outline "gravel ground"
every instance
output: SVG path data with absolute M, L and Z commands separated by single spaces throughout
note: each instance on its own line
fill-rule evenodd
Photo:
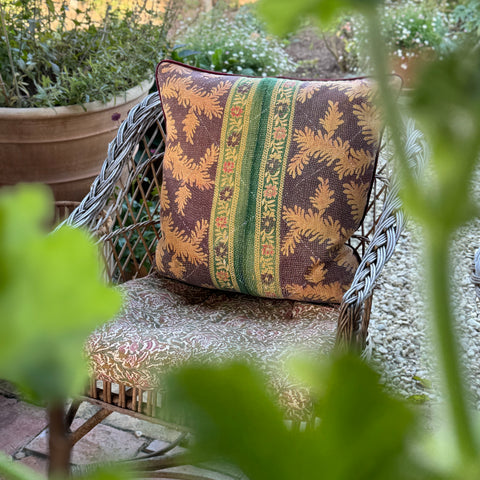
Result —
M 404 231 L 394 254 L 386 266 L 379 283 L 379 288 L 375 293 L 369 335 L 369 344 L 366 352 L 374 366 L 381 372 L 386 385 L 403 396 L 419 395 L 426 394 L 435 400 L 439 398 L 439 382 L 437 377 L 432 338 L 428 322 L 428 310 L 426 306 L 421 234 L 419 227 L 410 221 Z M 473 402 L 480 409 L 480 304 L 478 305 L 473 285 L 470 278 L 475 250 L 480 247 L 480 218 L 461 229 L 457 234 L 452 247 L 452 278 L 453 288 L 452 297 L 458 323 L 458 332 L 468 383 L 471 387 Z M 414 376 L 432 382 L 432 387 L 426 389 Z

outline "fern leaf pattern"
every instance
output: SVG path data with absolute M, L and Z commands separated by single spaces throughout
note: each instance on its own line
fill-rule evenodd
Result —
M 201 244 L 207 233 L 209 223 L 205 220 L 198 221 L 194 231 L 189 233 L 185 230 L 181 230 L 175 225 L 171 214 L 163 216 L 162 227 L 162 236 L 159 242 L 159 250 L 164 257 L 169 251 L 176 262 L 182 261 L 183 262 L 187 261 L 193 265 L 207 265 L 208 255 L 201 249 Z
M 370 188 L 370 183 L 357 183 L 352 181 L 352 182 L 343 185 L 345 194 L 348 200 L 348 204 L 350 205 L 351 209 L 351 213 L 353 218 L 356 222 L 360 222 L 363 216 L 367 200 L 367 196 Z
M 373 104 L 374 89 L 371 81 L 364 79 L 337 81 L 307 81 L 222 75 L 199 70 L 164 60 L 157 70 L 157 81 L 164 109 L 167 134 L 161 196 L 161 216 L 162 236 L 158 243 L 156 255 L 158 270 L 167 276 L 200 286 L 278 298 L 338 303 L 350 284 L 358 264 L 357 256 L 346 243 L 363 219 L 375 167 L 381 128 L 381 116 Z
M 382 123 L 379 109 L 374 104 L 363 102 L 362 103 L 354 106 L 353 111 L 354 115 L 358 118 L 358 125 L 361 126 L 364 137 L 367 144 L 372 144 L 378 141 L 379 133 Z

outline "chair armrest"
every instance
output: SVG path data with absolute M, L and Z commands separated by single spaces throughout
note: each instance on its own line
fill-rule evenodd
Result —
M 110 213 L 118 207 L 118 195 L 116 204 L 109 204 L 106 212 L 105 210 L 108 202 L 110 201 L 121 176 L 129 169 L 129 176 L 122 190 L 127 190 L 130 182 L 134 177 L 130 163 L 134 157 L 139 144 L 151 126 L 163 120 L 163 113 L 158 93 L 154 92 L 148 96 L 141 102 L 131 109 L 127 117 L 122 123 L 114 140 L 109 144 L 107 157 L 103 164 L 99 174 L 92 184 L 89 192 L 80 203 L 72 212 L 59 226 L 66 225 L 77 227 L 85 227 L 94 234 L 98 234 L 99 230 L 108 220 Z M 141 169 L 144 164 L 153 161 L 149 151 L 136 166 L 135 170 Z M 163 155 L 163 148 L 157 148 L 158 155 Z
M 474 257 L 474 261 L 473 270 L 471 278 L 473 283 L 474 284 L 477 297 L 480 299 L 480 248 L 476 250 Z
M 385 199 L 382 212 L 379 218 L 373 234 L 359 265 L 349 290 L 344 294 L 341 305 L 337 331 L 337 343 L 345 345 L 355 345 L 363 350 L 367 334 L 370 312 L 372 295 L 380 275 L 384 267 L 393 254 L 405 223 L 404 213 L 401 209 L 402 204 L 398 196 L 399 188 L 398 182 L 394 176 L 388 184 L 388 192 Z M 423 141 L 423 137 L 420 131 L 416 129 L 413 122 L 409 121 L 406 126 L 406 151 L 410 164 L 418 171 L 425 165 L 426 146 Z

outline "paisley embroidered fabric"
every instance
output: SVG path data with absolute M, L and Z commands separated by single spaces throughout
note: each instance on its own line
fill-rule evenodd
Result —
M 91 363 L 92 375 L 99 379 L 144 389 L 162 389 L 162 374 L 189 361 L 197 361 L 209 363 L 232 359 L 239 359 L 254 363 L 268 376 L 270 389 L 285 412 L 286 418 L 301 419 L 309 412 L 311 402 L 308 391 L 285 373 L 285 363 L 292 354 L 317 355 L 321 352 L 328 352 L 333 347 L 339 308 L 285 300 L 267 299 L 235 293 L 210 290 L 189 285 L 163 277 L 157 274 L 152 274 L 146 277 L 126 282 L 120 287 L 125 295 L 124 309 L 115 319 L 96 330 L 86 342 L 86 351 Z
M 157 82 L 165 115 L 167 136 L 161 198 L 161 236 L 156 253 L 158 271 L 165 275 L 194 285 L 267 297 L 317 302 L 338 303 L 351 283 L 359 261 L 346 242 L 362 222 L 370 190 L 378 152 L 380 120 L 372 99 L 373 91 L 369 80 L 311 81 L 233 76 L 201 71 L 170 61 L 163 61 L 157 67 Z

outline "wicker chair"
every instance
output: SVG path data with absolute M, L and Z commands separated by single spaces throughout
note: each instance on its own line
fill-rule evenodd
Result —
M 97 237 L 105 260 L 105 275 L 112 282 L 118 284 L 143 277 L 154 271 L 154 248 L 160 236 L 159 222 L 161 171 L 165 136 L 162 110 L 158 94 L 153 93 L 131 110 L 108 149 L 108 156 L 97 179 L 93 183 L 90 192 L 63 223 L 71 226 L 87 228 Z M 337 343 L 355 345 L 361 349 L 365 346 L 372 303 L 372 297 L 376 282 L 386 262 L 392 255 L 404 223 L 404 219 L 397 196 L 397 184 L 389 181 L 391 156 L 384 149 L 378 166 L 365 220 L 350 242 L 362 259 L 350 289 L 346 292 L 340 307 L 329 309 L 332 320 L 334 338 Z M 81 402 L 86 400 L 102 408 L 76 432 L 71 433 L 72 445 L 113 411 L 119 411 L 143 419 L 170 424 L 176 420 L 164 416 L 162 409 L 161 392 L 104 376 L 92 379 L 88 393 L 73 404 L 67 416 L 69 426 Z M 418 134 L 411 126 L 407 131 L 407 149 L 412 159 L 419 153 Z M 150 463 L 149 469 L 158 468 L 161 462 L 152 467 Z M 301 421 L 295 420 L 294 425 Z
M 480 300 L 480 249 L 479 249 L 475 252 L 474 259 L 473 269 L 472 276 L 472 281 L 475 288 L 477 298 Z

